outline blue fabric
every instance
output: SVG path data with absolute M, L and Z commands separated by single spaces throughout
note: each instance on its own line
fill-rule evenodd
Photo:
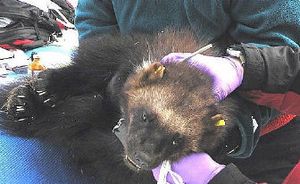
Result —
M 209 1 L 201 0 L 174 0 L 170 1 L 164 0 L 155 1 L 135 0 L 128 0 L 124 1 L 116 0 L 80 0 L 76 12 L 76 26 L 79 32 L 80 38 L 85 38 L 93 35 L 113 32 L 118 31 L 125 34 L 135 32 L 155 32 L 163 30 L 167 27 L 184 28 L 191 28 L 200 37 L 204 34 L 209 40 L 214 39 L 221 35 L 226 31 L 238 42 L 262 44 L 263 45 L 289 45 L 295 47 L 299 47 L 300 39 L 300 1 L 290 0 L 250 0 L 234 0 L 230 1 L 224 0 L 213 0 Z
M 45 145 L 37 140 L 32 140 L 15 137 L 10 136 L 0 131 L 0 184 L 37 184 L 46 183 L 57 184 L 68 184 L 66 183 L 74 184 L 91 183 L 88 178 L 85 178 L 79 175 L 75 175 L 74 168 L 67 164 L 68 159 L 66 150 L 47 145 Z

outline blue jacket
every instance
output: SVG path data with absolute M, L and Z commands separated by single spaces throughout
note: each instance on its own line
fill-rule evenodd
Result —
M 80 38 L 85 38 L 92 35 L 119 31 L 124 34 L 134 32 L 155 32 L 160 31 L 167 27 L 183 28 L 186 27 L 190 28 L 199 36 L 204 35 L 211 40 L 221 35 L 225 32 L 229 33 L 236 42 L 253 43 L 267 45 L 288 45 L 294 47 L 299 47 L 300 43 L 300 1 L 296 0 L 234 0 L 230 1 L 226 0 L 149 0 L 80 0 L 76 12 L 76 26 L 79 31 Z

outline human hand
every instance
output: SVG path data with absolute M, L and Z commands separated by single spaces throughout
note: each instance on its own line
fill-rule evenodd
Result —
M 209 75 L 212 79 L 213 83 L 213 92 L 217 100 L 222 100 L 237 88 L 241 84 L 243 77 L 244 70 L 238 59 L 233 58 L 229 57 L 219 57 L 207 56 L 198 54 L 187 60 L 190 65 L 194 67 L 200 71 L 205 73 Z M 163 58 L 161 61 L 162 64 L 176 63 L 181 61 L 190 56 L 191 56 L 191 53 L 171 53 Z
M 152 170 L 152 172 L 155 178 L 158 182 L 160 184 L 166 184 L 163 179 L 164 179 L 163 175 L 167 173 L 166 179 L 168 183 L 173 184 L 179 184 L 177 183 L 184 184 L 206 184 L 226 166 L 222 165 L 221 165 L 215 162 L 208 154 L 204 153 L 194 153 L 179 160 L 179 161 L 173 163 L 172 162 L 170 167 L 171 172 L 164 172 L 167 171 L 161 168 L 166 167 L 165 163 L 164 163 Z M 176 182 L 171 175 L 175 173 L 174 172 L 181 177 L 179 180 L 182 179 L 182 181 L 181 182 Z

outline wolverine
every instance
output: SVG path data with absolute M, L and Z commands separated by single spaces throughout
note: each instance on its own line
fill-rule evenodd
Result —
M 176 30 L 169 29 L 153 35 L 139 34 L 126 36 L 122 35 L 109 35 L 82 40 L 74 54 L 71 65 L 56 69 L 50 69 L 43 72 L 36 78 L 7 87 L 14 88 L 1 91 L 1 97 L 5 114 L 5 121 L 1 123 L 0 127 L 8 133 L 19 136 L 39 138 L 50 144 L 62 145 L 70 150 L 70 155 L 81 171 L 87 175 L 92 176 L 99 182 L 115 184 L 120 183 L 155 183 L 151 170 L 165 160 L 175 161 L 191 153 L 200 152 L 206 152 L 221 162 L 223 157 L 239 148 L 241 135 L 239 122 L 241 118 L 240 114 L 251 114 L 248 110 L 248 103 L 234 94 L 222 101 L 216 100 L 213 94 L 210 77 L 198 71 L 185 62 L 165 64 L 160 63 L 161 58 L 171 52 L 193 52 L 206 44 L 205 37 L 199 38 L 195 36 L 189 30 Z M 220 42 L 214 43 L 214 48 L 204 54 L 217 56 L 225 54 L 224 49 L 227 45 Z M 117 121 L 121 122 L 119 127 L 113 129 Z

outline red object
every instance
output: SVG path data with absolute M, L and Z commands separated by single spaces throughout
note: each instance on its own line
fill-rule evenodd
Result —
M 284 180 L 283 184 L 300 184 L 300 160 L 298 163 L 289 174 L 285 180 Z
M 0 44 L 0 47 L 6 49 L 14 49 L 15 47 L 10 46 L 12 45 L 6 44 Z
M 65 25 L 60 21 L 58 20 L 56 21 L 58 26 L 61 30 L 66 29 Z
M 9 44 L 0 44 L 0 47 L 6 49 L 13 49 L 18 48 L 18 46 L 26 45 L 31 44 L 35 43 L 34 42 L 33 40 L 25 39 L 23 40 L 15 40 L 13 43 Z
M 241 92 L 242 96 L 251 101 L 257 104 L 262 105 L 273 108 L 281 112 L 289 114 L 294 114 L 299 116 L 300 114 L 300 95 L 294 92 L 290 91 L 286 93 L 269 93 L 263 92 L 259 90 L 252 90 L 245 92 Z
M 292 119 L 296 117 L 296 115 L 286 114 L 282 114 L 280 115 L 266 125 L 267 126 L 262 127 L 262 129 L 260 133 L 260 136 L 262 136 L 269 133 L 282 127 L 289 123 Z
M 27 39 L 26 39 L 22 40 L 15 40 L 13 43 L 13 45 L 24 45 L 31 44 L 35 41 Z

